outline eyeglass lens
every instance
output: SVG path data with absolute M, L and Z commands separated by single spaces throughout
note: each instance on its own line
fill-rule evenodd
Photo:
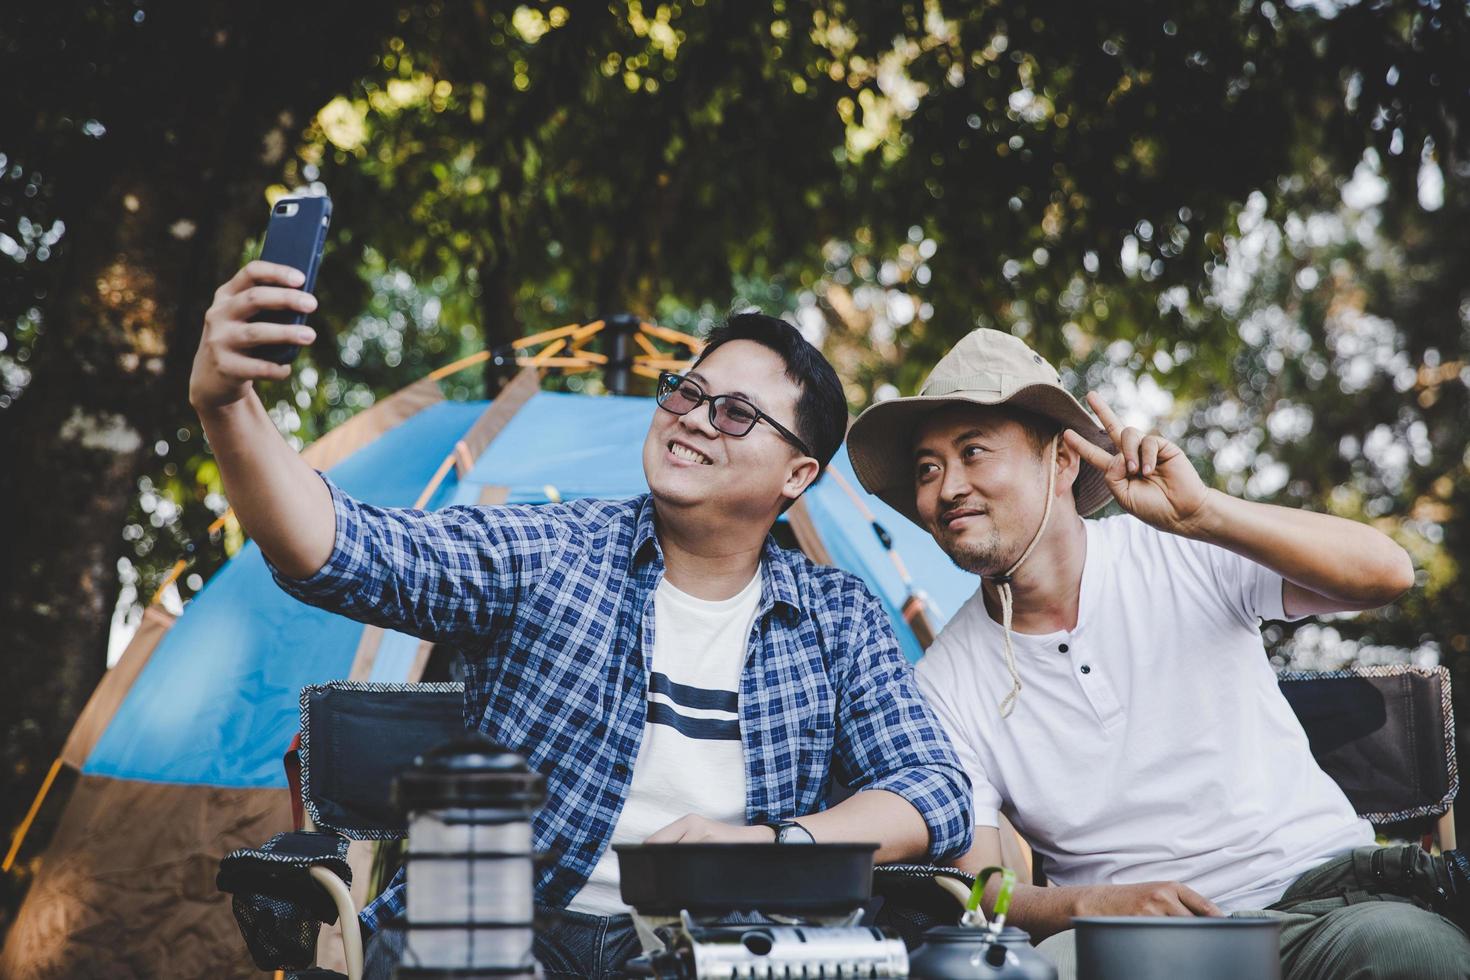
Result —
M 726 395 L 709 397 L 692 381 L 665 376 L 660 386 L 662 397 L 659 404 L 678 415 L 686 414 L 705 400 L 709 400 L 713 408 L 713 424 L 716 429 L 728 435 L 741 436 L 748 434 L 760 418 L 754 408 L 736 397 Z

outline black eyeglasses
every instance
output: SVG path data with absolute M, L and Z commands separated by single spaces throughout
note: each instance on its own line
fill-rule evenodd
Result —
M 743 437 L 749 434 L 758 422 L 764 421 L 806 456 L 814 456 L 802 440 L 770 416 L 762 412 L 744 398 L 732 394 L 708 395 L 694 380 L 669 372 L 660 373 L 656 397 L 658 407 L 682 417 L 708 401 L 710 422 L 715 429 L 727 435 Z

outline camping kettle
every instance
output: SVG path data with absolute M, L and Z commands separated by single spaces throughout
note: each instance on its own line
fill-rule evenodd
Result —
M 1030 945 L 1028 933 L 1014 927 L 1004 927 L 997 936 L 987 929 L 968 926 L 942 926 L 929 929 L 924 936 L 924 944 L 909 954 L 910 976 L 914 980 L 960 980 L 964 978 L 985 978 L 989 980 L 1057 980 L 1057 970 Z
M 1057 980 L 1058 974 L 1054 966 L 1031 947 L 1028 934 L 1018 928 L 1005 926 L 1005 919 L 1016 882 L 1016 874 L 1008 868 L 992 866 L 984 869 L 976 876 L 959 925 L 930 928 L 924 935 L 924 944 L 910 954 L 910 976 L 916 980 L 939 979 L 990 978 L 994 980 Z M 994 920 L 987 922 L 980 906 L 987 880 L 997 876 L 1001 882 L 993 908 Z

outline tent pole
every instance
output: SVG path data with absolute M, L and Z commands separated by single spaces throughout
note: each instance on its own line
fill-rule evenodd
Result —
M 59 756 L 53 763 L 23 821 L 17 830 L 9 850 L 0 868 L 0 871 L 9 872 L 19 852 L 27 834 L 62 766 L 62 760 Z

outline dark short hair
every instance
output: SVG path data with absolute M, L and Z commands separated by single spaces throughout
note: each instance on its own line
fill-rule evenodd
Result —
M 800 387 L 793 430 L 806 444 L 820 464 L 819 479 L 845 438 L 848 419 L 846 397 L 835 371 L 819 350 L 806 340 L 793 325 L 777 318 L 758 313 L 741 313 L 730 317 L 725 323 L 712 331 L 695 367 L 723 344 L 737 340 L 746 340 L 761 344 L 779 355 L 786 365 L 786 376 Z

